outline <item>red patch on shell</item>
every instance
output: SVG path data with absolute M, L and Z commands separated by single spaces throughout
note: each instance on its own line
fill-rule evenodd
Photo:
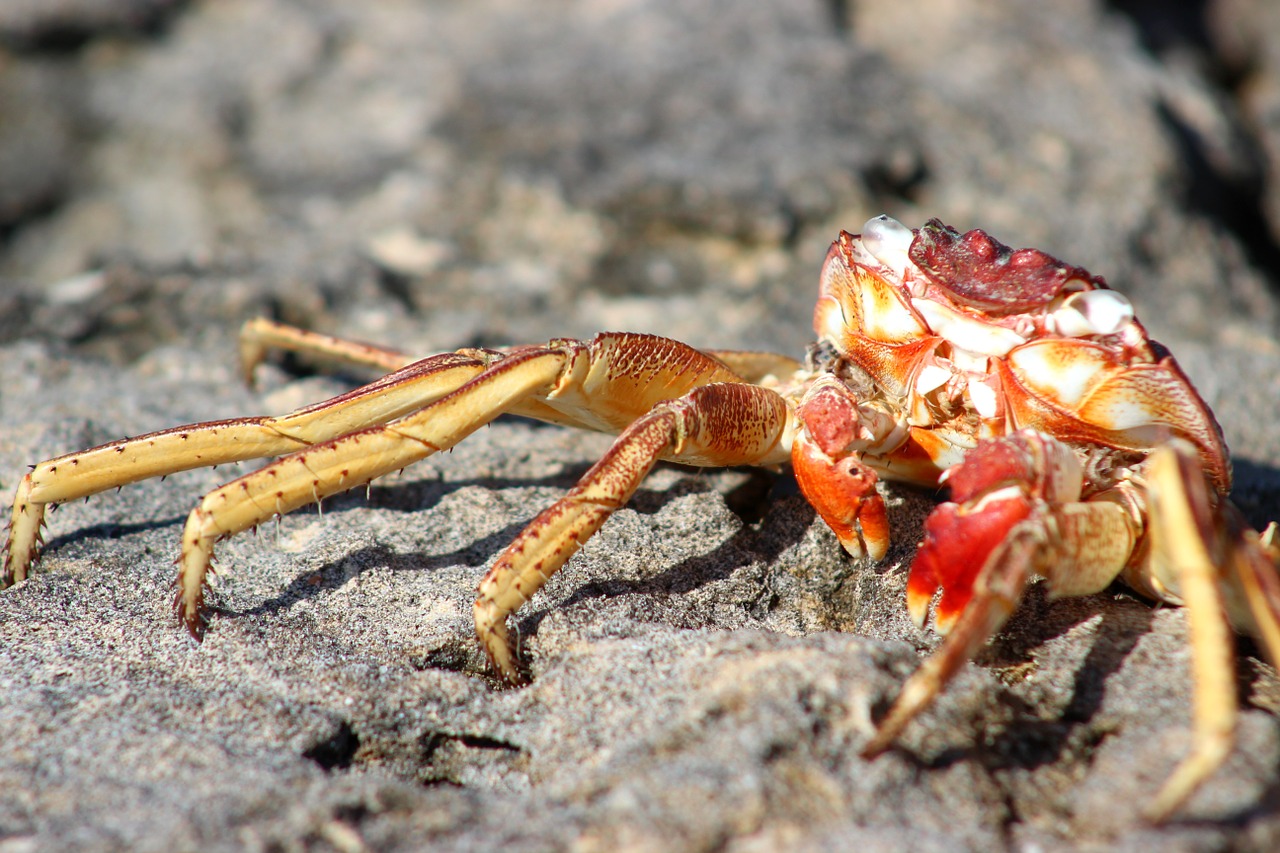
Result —
M 978 229 L 962 234 L 934 218 L 917 231 L 909 250 L 909 258 L 936 285 L 944 290 L 957 302 L 997 316 L 1026 312 L 1046 305 L 1061 292 L 1067 280 L 1080 279 L 1105 289 L 1105 282 L 1082 268 L 1071 266 L 1037 249 L 1027 248 L 1014 250 Z

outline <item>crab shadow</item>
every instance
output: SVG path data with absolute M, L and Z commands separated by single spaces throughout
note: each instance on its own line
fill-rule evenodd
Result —
M 528 525 L 531 515 L 452 550 L 432 553 L 398 551 L 377 543 L 345 554 L 297 577 L 277 595 L 253 607 L 235 610 L 216 606 L 214 611 L 228 617 L 265 615 L 280 612 L 299 602 L 337 589 L 364 572 L 375 568 L 430 573 L 459 566 L 475 567 L 477 583 L 484 567 Z M 567 491 L 590 466 L 566 466 L 558 475 L 534 479 L 479 478 L 455 481 L 418 481 L 403 484 L 374 486 L 367 504 L 353 502 L 351 498 L 331 499 L 334 507 L 326 507 L 325 512 L 361 505 L 413 513 L 432 510 L 451 493 L 473 486 L 493 491 L 534 486 L 552 487 Z M 744 531 L 750 531 L 753 520 L 765 514 L 759 503 L 769 490 L 760 486 L 761 478 L 773 478 L 770 473 L 753 470 L 743 485 L 722 494 L 728 506 L 746 522 L 738 533 L 712 552 L 670 568 L 664 575 L 674 578 L 690 575 L 686 590 L 729 574 L 747 560 L 728 561 L 723 556 L 743 550 Z M 686 494 L 713 491 L 715 487 L 697 475 L 697 469 L 669 464 L 672 469 L 691 473 L 664 489 L 639 488 L 627 507 L 644 515 L 656 514 L 666 505 Z M 589 584 L 565 602 L 555 604 L 559 609 L 607 588 L 611 594 L 650 590 L 663 584 L 652 578 L 633 590 L 612 587 L 608 581 Z M 518 625 L 522 634 L 532 633 L 547 611 L 532 613 Z
M 1083 640 L 1089 647 L 1067 677 L 1072 679 L 1059 713 L 1048 720 L 1013 688 L 1002 689 L 1013 719 L 977 748 L 955 748 L 924 757 L 897 748 L 903 758 L 925 769 L 942 769 L 954 763 L 977 760 L 992 772 L 1027 771 L 1074 762 L 1086 765 L 1109 732 L 1093 723 L 1103 707 L 1108 687 L 1154 624 L 1155 607 L 1117 586 L 1093 596 L 1050 601 L 1045 584 L 1032 584 L 1014 616 L 976 660 L 987 669 L 1014 671 L 1033 662 L 1036 650 L 1095 618 L 1096 622 Z M 632 596 L 675 597 L 721 581 L 756 563 L 768 569 L 805 535 L 816 515 L 798 495 L 791 477 L 748 468 L 751 473 L 741 485 L 720 494 L 743 524 L 708 551 L 679 560 L 643 577 L 628 579 L 602 577 L 584 582 L 573 591 L 521 613 L 514 626 L 517 637 L 534 636 L 546 617 L 589 601 Z M 475 567 L 477 582 L 485 566 L 526 527 L 533 514 L 447 552 L 402 552 L 377 543 L 348 553 L 298 577 L 276 596 L 247 609 L 219 611 L 229 617 L 270 615 L 339 588 L 363 572 L 376 568 L 431 573 L 460 566 Z M 494 491 L 537 486 L 568 490 L 589 466 L 569 466 L 545 478 L 478 478 L 450 481 L 428 480 L 374 485 L 369 506 L 408 513 L 431 510 L 450 494 L 471 485 Z M 628 509 L 644 515 L 655 515 L 674 500 L 691 493 L 716 491 L 715 485 L 684 466 L 664 465 L 665 469 L 690 472 L 663 489 L 640 488 L 628 503 Z M 1280 469 L 1240 460 L 1236 468 L 1246 496 L 1280 493 Z M 1247 691 L 1259 675 L 1250 676 L 1243 663 L 1238 683 L 1243 707 L 1248 707 Z M 358 498 L 338 497 L 326 502 L 326 513 L 364 504 Z M 103 530 L 122 536 L 124 525 L 100 525 Z M 1280 788 L 1272 788 L 1266 802 L 1280 800 Z M 1248 641 L 1241 641 L 1241 655 L 1252 654 Z M 164 526 L 163 522 L 132 526 L 141 529 Z M 1245 813 L 1228 819 L 1248 819 Z M 464 668 L 456 661 L 448 668 Z
M 116 540 L 143 533 L 176 527 L 186 519 L 185 514 L 152 519 L 148 521 L 136 522 L 103 522 L 82 526 L 76 528 L 49 538 L 41 549 L 43 555 L 50 554 L 66 546 L 89 540 L 107 541 Z M 175 548 L 179 538 L 175 535 Z
M 923 770 L 944 769 L 960 762 L 977 761 L 990 772 L 998 774 L 1077 764 L 1085 768 L 1092 763 L 1102 742 L 1115 733 L 1110 725 L 1094 723 L 1104 707 L 1107 692 L 1143 638 L 1152 633 L 1158 607 L 1118 584 L 1097 595 L 1051 601 L 1045 583 L 1033 584 L 1013 618 L 974 661 L 988 669 L 1014 671 L 1034 661 L 1035 651 L 1089 620 L 1097 620 L 1080 642 L 1087 643 L 1087 651 L 1072 671 L 1070 687 L 1060 710 L 1047 720 L 1043 708 L 1034 706 L 1012 687 L 1002 688 L 1001 702 L 1012 712 L 1012 719 L 976 746 L 943 750 L 928 759 L 898 748 L 900 755 Z M 1236 700 L 1242 712 L 1255 707 L 1250 693 L 1271 677 L 1253 640 L 1239 636 L 1236 647 Z M 1216 826 L 1223 822 L 1243 824 L 1280 803 L 1280 780 L 1269 784 L 1259 802 L 1203 823 Z M 1139 664 L 1127 689 L 1141 689 L 1142 680 L 1161 677 L 1148 672 L 1152 664 Z M 1190 826 L 1200 821 L 1189 819 L 1176 821 Z
M 1072 599 L 1050 600 L 1045 583 L 1032 585 L 1018 610 L 1005 629 L 978 658 L 979 662 L 997 668 L 1015 668 L 1033 660 L 1035 649 L 1063 637 L 1092 618 L 1097 620 L 1084 641 L 1089 648 L 1071 675 L 1071 685 L 1059 715 L 1047 721 L 1010 689 L 1005 695 L 1017 717 L 989 742 L 981 757 L 990 770 L 1032 769 L 1061 762 L 1068 750 L 1080 748 L 1082 734 L 1088 742 L 1082 745 L 1089 749 L 1104 737 L 1087 729 L 1103 706 L 1108 683 L 1119 672 L 1142 638 L 1152 630 L 1155 608 L 1116 587 L 1113 591 Z
M 523 479 L 491 477 L 444 481 L 424 479 L 398 483 L 381 480 L 366 491 L 361 486 L 324 499 L 322 506 L 312 504 L 289 513 L 290 517 L 336 513 L 358 508 L 372 508 L 406 512 L 429 511 L 454 492 L 473 486 L 495 491 L 516 487 L 545 486 L 569 488 L 589 466 L 582 465 L 564 467 L 560 473 L 542 478 Z M 176 527 L 186 521 L 186 512 L 138 522 L 102 522 L 78 527 L 50 538 L 44 545 L 43 552 L 49 553 L 61 547 L 86 540 L 115 540 L 138 534 Z M 191 507 L 196 506 L 200 498 L 198 494 L 191 498 Z M 50 507 L 50 516 L 57 512 L 59 505 Z M 175 547 L 179 539 L 174 536 Z
M 1280 467 L 1237 457 L 1232 460 L 1234 483 L 1231 499 L 1255 530 L 1261 530 L 1272 521 L 1280 522 Z
M 787 499 L 794 483 L 790 477 L 773 478 L 770 474 L 759 472 L 760 477 L 725 495 L 726 503 L 743 523 L 730 535 L 708 551 L 681 559 L 655 573 L 632 579 L 600 578 L 587 581 L 562 600 L 532 609 L 517 622 L 520 636 L 534 635 L 544 619 L 555 612 L 566 610 L 589 601 L 634 596 L 669 598 L 688 594 L 708 585 L 725 580 L 741 570 L 757 564 L 766 572 L 784 552 L 798 543 L 816 517 L 815 510 L 801 498 Z

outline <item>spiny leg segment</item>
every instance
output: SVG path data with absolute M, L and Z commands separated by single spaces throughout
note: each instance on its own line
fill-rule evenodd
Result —
M 780 444 L 791 423 L 787 405 L 780 395 L 759 386 L 723 383 L 699 387 L 678 400 L 660 404 L 629 426 L 569 493 L 535 517 L 498 558 L 480 583 L 474 612 L 477 635 L 495 668 L 511 684 L 523 683 L 509 635 L 507 622 L 617 509 L 623 507 L 658 460 L 665 459 L 700 465 L 728 466 L 776 462 L 787 457 Z
M 399 350 L 331 336 L 261 318 L 255 318 L 245 323 L 240 332 L 240 364 L 247 384 L 252 384 L 252 373 L 270 350 L 283 350 L 321 359 L 377 369 L 385 372 L 394 371 L 414 361 L 413 357 Z M 744 381 L 755 384 L 771 376 L 783 382 L 805 366 L 789 356 L 771 352 L 752 350 L 705 349 L 700 352 L 717 360 Z M 505 350 L 463 348 L 456 351 L 461 354 L 485 354 L 490 361 L 509 352 Z
M 571 359 L 560 349 L 547 348 L 507 357 L 477 376 L 484 381 L 470 380 L 419 411 L 393 422 L 350 431 L 285 456 L 259 470 L 239 478 L 209 493 L 191 513 L 183 531 L 178 593 L 175 602 L 180 617 L 191 632 L 198 636 L 204 628 L 203 592 L 215 542 L 280 515 L 396 471 L 453 445 L 529 395 L 551 392 Z
M 183 534 L 178 610 L 193 634 L 201 631 L 203 589 L 215 542 L 278 515 L 397 470 L 457 443 L 502 413 L 515 413 L 569 425 L 608 430 L 620 429 L 663 400 L 689 392 L 692 388 L 717 383 L 741 386 L 743 381 L 721 362 L 678 342 L 644 335 L 602 334 L 587 343 L 563 339 L 544 346 L 515 348 L 504 353 L 474 352 L 493 360 L 481 373 L 422 409 L 395 420 L 339 435 L 288 455 L 208 494 L 190 516 Z M 713 465 L 761 460 L 736 448 L 729 452 L 683 454 L 680 459 L 694 462 L 706 455 Z M 699 444 L 719 449 L 720 438 L 710 437 Z M 734 462 L 715 461 L 724 456 Z
M 712 418 L 744 418 L 733 406 L 735 392 L 713 392 L 668 405 L 635 428 L 596 470 L 595 480 L 574 492 L 574 500 L 602 487 L 624 500 L 659 455 L 699 464 L 780 463 L 786 456 L 771 450 L 786 419 L 786 404 L 775 393 L 746 385 L 737 368 L 755 380 L 772 375 L 784 382 L 800 365 L 775 354 L 728 351 L 701 352 L 678 342 L 646 335 L 602 334 L 587 343 L 569 340 L 502 351 L 465 349 L 409 363 L 404 353 L 322 336 L 261 320 L 246 325 L 242 350 L 247 373 L 269 347 L 281 347 L 350 363 L 397 370 L 366 386 L 281 417 L 244 418 L 188 425 L 115 442 L 41 463 L 21 482 L 15 500 L 0 586 L 24 579 L 37 556 L 45 507 L 151 477 L 245 459 L 278 456 L 277 461 L 209 493 L 191 514 L 184 529 L 177 608 L 188 629 L 198 635 L 202 627 L 201 600 L 214 542 L 288 511 L 391 472 L 454 444 L 504 411 L 577 427 L 619 431 L 661 403 L 710 385 L 743 386 L 746 397 L 768 399 L 772 414 L 762 422 L 757 413 L 728 429 L 705 430 L 700 409 L 708 402 Z M 636 466 L 623 463 L 640 434 L 661 422 L 669 432 L 674 417 L 687 435 L 674 437 L 649 461 Z M 608 485 L 616 472 L 632 470 L 636 482 L 620 492 Z M 757 432 L 766 421 L 769 436 L 762 451 Z M 546 528 L 521 537 L 523 543 L 547 534 Z M 583 540 L 599 523 L 578 528 Z
M 1265 533 L 1260 542 L 1230 504 L 1214 500 L 1202 473 L 1192 444 L 1176 439 L 1152 453 L 1147 470 L 1152 574 L 1171 583 L 1185 606 L 1189 626 L 1194 694 L 1192 748 L 1145 812 L 1147 819 L 1161 823 L 1179 809 L 1225 761 L 1233 747 L 1239 712 L 1235 681 L 1236 657 L 1232 626 L 1257 637 L 1268 660 L 1280 666 L 1280 589 Z
M 36 464 L 20 483 L 15 496 L 0 580 L 0 589 L 24 579 L 38 555 L 46 506 L 88 496 L 127 484 L 195 468 L 285 454 L 373 424 L 382 423 L 421 408 L 482 372 L 486 362 L 469 355 L 448 353 L 415 362 L 361 388 L 280 417 L 249 417 L 182 426 L 110 443 Z

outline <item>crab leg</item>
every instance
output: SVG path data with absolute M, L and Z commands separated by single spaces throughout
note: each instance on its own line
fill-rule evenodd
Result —
M 788 356 L 766 351 L 726 350 L 705 349 L 701 351 L 725 364 L 729 369 L 749 383 L 758 384 L 772 377 L 780 381 L 785 381 L 804 368 L 802 363 Z
M 788 407 L 781 396 L 765 388 L 742 384 L 717 384 L 700 387 L 676 401 L 660 404 L 625 430 L 602 459 L 588 471 L 568 494 L 534 518 L 495 562 L 480 583 L 474 609 L 476 633 L 496 669 L 511 684 L 523 683 L 508 634 L 507 618 L 534 595 L 616 509 L 623 507 L 659 458 L 699 465 L 722 466 L 776 462 L 787 457 L 781 446 L 789 425 Z
M 412 358 L 401 351 L 322 334 L 262 318 L 255 318 L 245 323 L 240 332 L 240 354 L 241 368 L 246 384 L 252 385 L 253 371 L 264 359 L 268 350 L 273 348 L 353 365 L 391 371 L 411 362 Z M 738 378 L 752 384 L 786 381 L 804 368 L 802 363 L 788 356 L 768 351 L 704 349 L 700 352 L 718 361 Z M 572 427 L 593 428 L 590 424 L 529 399 L 511 413 Z M 510 353 L 511 349 L 488 349 L 464 348 L 456 351 L 460 355 L 474 356 L 489 364 Z
M 1002 626 L 1019 602 L 1027 581 L 1035 574 L 1046 575 L 1055 593 L 1077 595 L 1104 589 L 1123 569 L 1133 550 L 1138 534 L 1137 524 L 1123 504 L 1104 499 L 1080 502 L 1080 469 L 1071 450 L 1056 440 L 1030 430 L 982 443 L 947 474 L 956 502 L 941 504 L 927 520 L 924 541 L 911 568 L 907 592 L 909 612 L 923 626 L 933 594 L 941 586 L 943 592 L 935 610 L 935 627 L 946 636 L 940 648 L 910 677 L 862 753 L 868 759 L 886 750 L 910 721 L 930 704 L 963 664 Z
M 414 358 L 399 350 L 326 335 L 259 317 L 247 321 L 241 329 L 239 342 L 241 367 L 249 384 L 254 368 L 261 363 L 270 349 L 278 349 L 386 371 L 393 371 L 412 362 Z M 746 382 L 757 383 L 769 376 L 784 380 L 804 368 L 802 363 L 788 356 L 768 351 L 703 349 L 702 352 L 721 362 Z M 492 355 L 500 354 L 502 350 L 483 350 Z M 460 349 L 459 353 L 472 353 L 471 349 Z
M 956 673 L 1005 622 L 1017 605 L 1033 569 L 1038 533 L 1028 525 L 1010 536 L 1007 546 L 998 550 L 984 566 L 973 587 L 971 600 L 955 621 L 941 646 L 921 664 L 904 685 L 870 741 L 862 748 L 863 758 L 872 758 L 888 748 L 911 720 L 928 707 Z
M 239 478 L 207 494 L 190 515 L 183 531 L 178 594 L 175 603 L 180 617 L 193 635 L 200 636 L 205 625 L 202 610 L 203 589 L 215 542 L 277 516 L 397 470 L 456 443 L 528 394 L 550 391 L 567 363 L 563 352 L 543 351 L 506 359 L 482 375 L 483 383 L 469 382 L 416 413 L 392 424 L 374 426 L 343 434 L 281 458 L 263 468 Z
M 714 360 L 679 342 L 643 335 L 600 335 L 588 343 L 566 340 L 511 351 L 469 381 L 419 411 L 395 421 L 344 434 L 293 453 L 209 493 L 191 514 L 184 528 L 177 609 L 188 629 L 198 637 L 203 627 L 202 605 L 203 589 L 215 542 L 289 511 L 395 471 L 453 445 L 502 413 L 526 414 L 597 429 L 620 429 L 663 399 L 683 394 L 699 385 L 717 382 L 741 383 L 741 379 Z
M 239 342 L 241 371 L 246 384 L 252 385 L 254 369 L 263 361 L 269 349 L 277 349 L 306 354 L 345 363 L 374 368 L 386 372 L 395 371 L 414 361 L 412 357 L 397 350 L 334 337 L 275 322 L 264 318 L 255 318 L 246 322 L 240 331 Z
M 1194 446 L 1177 439 L 1150 454 L 1147 470 L 1151 544 L 1151 578 L 1166 582 L 1187 607 L 1194 683 L 1193 747 L 1145 813 L 1154 823 L 1167 819 L 1217 770 L 1232 749 L 1239 710 L 1234 680 L 1235 656 L 1229 615 L 1241 629 L 1257 635 L 1272 662 L 1280 658 L 1280 597 L 1275 568 L 1230 506 L 1215 506 L 1197 462 Z M 1223 592 L 1233 593 L 1235 601 L 1229 602 Z
M 481 372 L 486 364 L 477 358 L 451 352 L 416 362 L 361 388 L 280 417 L 258 417 L 209 422 L 177 427 L 110 443 L 36 464 L 20 483 L 15 496 L 0 580 L 0 589 L 25 578 L 38 553 L 45 507 L 146 479 L 195 468 L 285 454 L 351 431 L 391 420 L 418 409 L 454 389 Z

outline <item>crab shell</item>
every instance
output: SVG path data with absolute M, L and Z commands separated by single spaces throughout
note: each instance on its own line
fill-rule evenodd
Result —
M 914 231 L 884 216 L 868 221 L 861 236 L 842 232 L 830 249 L 824 265 L 814 322 L 817 335 L 840 355 L 832 370 L 852 376 L 855 394 L 870 391 L 883 410 L 901 413 L 899 433 L 906 438 L 894 447 L 856 447 L 866 463 L 888 478 L 933 485 L 982 438 L 1006 435 L 1029 427 L 1071 445 L 1085 460 L 1085 489 L 1105 487 L 1098 478 L 1114 479 L 1170 437 L 1182 437 L 1196 446 L 1204 472 L 1221 496 L 1230 490 L 1231 470 L 1220 427 L 1171 354 L 1147 335 L 1124 296 L 1108 288 L 1103 279 L 1032 248 L 1013 250 L 978 229 L 962 234 L 934 219 Z

